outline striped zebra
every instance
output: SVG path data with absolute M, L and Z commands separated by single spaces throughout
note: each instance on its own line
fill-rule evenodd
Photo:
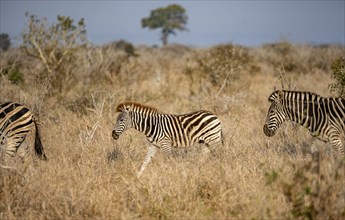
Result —
M 286 120 L 290 120 L 305 127 L 310 131 L 311 135 L 320 139 L 325 142 L 330 142 L 335 151 L 337 151 L 342 158 L 344 155 L 344 147 L 343 140 L 345 128 L 345 100 L 341 98 L 324 98 L 314 93 L 308 92 L 288 91 L 280 90 L 272 93 L 267 100 L 271 102 L 271 105 L 268 111 L 266 122 L 263 128 L 264 133 L 269 137 L 273 136 L 282 123 Z
M 171 155 L 172 151 L 172 147 L 177 148 L 192 146 L 199 143 L 205 144 L 208 148 L 223 142 L 222 139 L 222 126 L 220 120 L 213 113 L 203 110 L 185 114 L 179 115 L 165 114 L 154 108 L 140 104 L 131 102 L 118 104 L 116 111 L 120 113 L 117 118 L 115 127 L 112 132 L 112 136 L 116 141 L 121 134 L 129 128 L 133 128 L 146 135 L 149 144 L 146 156 L 142 165 L 138 173 L 139 178 L 156 152 L 158 148 L 162 149 L 167 155 Z
M 35 132 L 34 149 L 36 154 L 40 159 L 45 160 L 47 159 L 41 142 L 39 133 L 38 128 L 33 115 L 29 109 L 20 104 L 11 102 L 7 102 L 0 105 L 0 153 L 2 153 L 4 157 L 14 157 L 17 153 L 21 159 L 25 160 L 29 156 L 30 146 L 23 146 L 23 143 L 26 139 L 27 135 L 30 131 Z

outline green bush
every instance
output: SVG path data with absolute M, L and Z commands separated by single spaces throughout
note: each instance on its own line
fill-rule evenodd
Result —
M 22 72 L 20 71 L 18 67 L 14 67 L 16 68 L 11 69 L 8 74 L 8 79 L 12 82 L 18 84 L 22 83 L 24 79 L 23 76 Z
M 23 65 L 19 62 L 15 60 L 16 59 L 11 57 L 7 59 L 9 60 L 3 59 L 2 58 L 2 62 L 0 64 L 0 78 L 2 74 L 4 76 L 13 83 L 18 84 L 20 84 L 24 82 L 24 75 L 21 70 L 22 66 Z

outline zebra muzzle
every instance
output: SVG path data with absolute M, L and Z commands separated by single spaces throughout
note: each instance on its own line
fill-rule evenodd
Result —
M 276 133 L 272 130 L 270 129 L 269 128 L 267 124 L 266 123 L 263 127 L 263 130 L 266 136 L 271 137 Z
M 112 134 L 113 139 L 117 140 L 119 137 L 119 135 L 115 133 L 117 132 L 114 130 L 113 129 Z

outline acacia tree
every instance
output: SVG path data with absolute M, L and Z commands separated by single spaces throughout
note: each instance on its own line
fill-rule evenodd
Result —
M 181 6 L 177 4 L 173 4 L 166 7 L 156 9 L 152 11 L 151 10 L 150 16 L 141 20 L 143 28 L 148 27 L 146 28 L 153 29 L 162 29 L 161 32 L 161 39 L 164 46 L 168 43 L 168 36 L 171 34 L 176 35 L 175 30 L 184 31 L 188 29 L 184 26 L 187 24 L 188 18 L 186 14 L 186 10 Z

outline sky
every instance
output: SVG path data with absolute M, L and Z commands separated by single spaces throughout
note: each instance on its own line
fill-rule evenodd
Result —
M 105 1 L 41 0 L 0 0 L 0 33 L 8 33 L 12 40 L 12 44 L 20 43 L 20 35 L 25 29 L 27 25 L 26 12 L 36 15 L 40 18 L 46 17 L 51 24 L 57 21 L 57 15 L 69 16 L 77 22 L 83 17 L 85 21 L 88 40 L 95 44 L 100 45 L 123 39 L 137 45 L 161 45 L 160 36 L 160 30 L 150 30 L 141 26 L 141 19 L 149 16 L 151 10 L 177 3 L 185 8 L 188 19 L 187 27 L 188 31 L 181 32 L 177 31 L 175 36 L 169 36 L 169 43 L 176 43 L 199 47 L 207 47 L 219 44 L 229 43 L 240 44 L 246 46 L 259 46 L 263 44 L 286 40 L 294 43 L 325 44 L 340 44 L 345 45 L 345 0 L 334 1 L 330 0 L 318 1 L 277 0 L 259 1 L 261 0 L 227 1 L 147 1 L 141 0 L 113 1 L 109 0 Z

